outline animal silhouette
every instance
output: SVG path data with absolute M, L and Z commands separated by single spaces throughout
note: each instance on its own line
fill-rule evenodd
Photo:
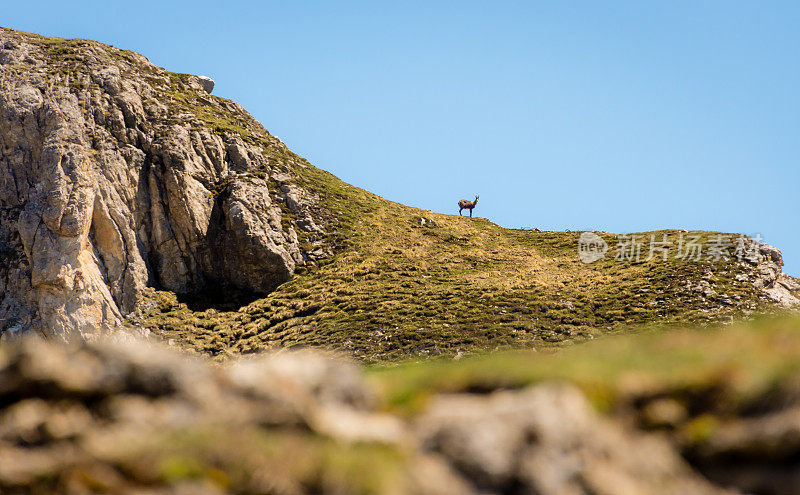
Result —
M 459 208 L 459 214 L 461 217 L 463 209 L 468 209 L 470 213 L 470 219 L 472 216 L 472 211 L 475 207 L 478 201 L 479 197 L 477 194 L 474 201 L 465 200 L 461 200 L 458 202 Z

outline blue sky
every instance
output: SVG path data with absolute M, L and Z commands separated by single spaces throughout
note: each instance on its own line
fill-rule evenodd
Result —
M 215 94 L 238 101 L 296 152 L 349 182 L 398 202 L 446 213 L 457 213 L 456 200 L 482 196 L 475 213 L 505 226 L 550 229 L 598 229 L 620 233 L 665 228 L 703 229 L 762 235 L 765 241 L 782 249 L 788 274 L 800 275 L 800 238 L 797 195 L 800 182 L 800 3 L 719 1 L 621 2 L 558 1 L 546 2 L 207 2 L 187 2 L 68 2 L 6 3 L 0 13 L 0 25 L 52 36 L 90 38 L 143 53 L 153 62 L 172 71 L 209 75 L 216 80 Z

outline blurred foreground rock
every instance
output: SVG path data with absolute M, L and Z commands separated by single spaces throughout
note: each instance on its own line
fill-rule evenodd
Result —
M 665 439 L 626 431 L 619 425 L 598 417 L 580 391 L 569 385 L 543 384 L 521 391 L 500 391 L 487 396 L 466 395 L 437 398 L 420 421 L 420 435 L 425 449 L 440 453 L 477 487 L 489 493 L 576 494 L 699 494 L 726 493 L 696 475 Z
M 488 394 L 445 394 L 432 397 L 420 411 L 404 417 L 382 411 L 380 397 L 354 364 L 315 352 L 280 353 L 236 361 L 223 366 L 142 342 L 100 341 L 65 346 L 30 338 L 0 347 L 0 493 L 303 493 L 470 494 L 692 494 L 737 493 L 721 487 L 733 482 L 761 493 L 793 493 L 785 487 L 797 487 L 797 477 L 790 468 L 799 451 L 797 409 L 732 423 L 693 451 L 719 484 L 713 483 L 693 469 L 666 436 L 649 433 L 596 413 L 577 387 L 547 382 L 520 390 L 498 390 Z M 724 459 L 736 459 L 737 471 L 724 472 Z M 773 461 L 784 468 L 757 471 Z M 774 473 L 781 483 L 763 484 Z

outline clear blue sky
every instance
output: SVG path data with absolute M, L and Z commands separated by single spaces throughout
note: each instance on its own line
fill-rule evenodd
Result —
M 293 150 L 345 180 L 398 202 L 446 213 L 457 213 L 456 200 L 482 196 L 475 213 L 505 226 L 625 232 L 667 228 L 707 229 L 760 235 L 783 250 L 787 272 L 800 276 L 800 239 L 797 196 L 800 183 L 800 3 L 794 1 L 538 2 L 282 2 L 195 2 L 36 2 L 36 8 L 21 2 L 3 2 L 0 25 L 53 36 L 90 38 L 143 53 L 153 62 L 172 71 L 209 75 L 216 80 L 215 94 L 238 101 Z

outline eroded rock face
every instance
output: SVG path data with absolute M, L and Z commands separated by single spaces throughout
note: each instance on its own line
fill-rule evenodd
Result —
M 6 336 L 32 330 L 66 339 L 91 336 L 121 327 L 124 316 L 140 309 L 150 286 L 186 294 L 213 286 L 230 286 L 264 295 L 292 277 L 297 266 L 306 262 L 298 232 L 320 245 L 325 219 L 315 215 L 316 198 L 301 187 L 292 184 L 294 202 L 305 206 L 304 226 L 310 221 L 318 230 L 304 230 L 283 212 L 289 211 L 279 187 L 295 180 L 292 170 L 305 165 L 235 103 L 207 95 L 203 81 L 194 76 L 170 74 L 138 55 L 94 42 L 54 40 L 0 28 L 0 289 L 0 332 Z
M 213 274 L 216 279 L 226 280 L 235 285 L 263 293 L 269 292 L 292 277 L 297 263 L 303 263 L 303 256 L 299 250 L 297 236 L 293 228 L 282 230 L 280 210 L 272 206 L 266 182 L 258 178 L 233 182 L 220 195 L 218 217 L 213 218 L 212 229 L 208 236 L 209 244 L 207 272 Z
M 797 292 L 800 288 L 800 284 L 797 280 L 782 273 L 783 260 L 781 251 L 771 245 L 761 244 L 759 248 L 759 256 L 746 258 L 747 262 L 755 266 L 755 285 L 763 290 L 772 301 L 783 307 L 790 308 L 800 305 L 800 300 L 797 296 Z

